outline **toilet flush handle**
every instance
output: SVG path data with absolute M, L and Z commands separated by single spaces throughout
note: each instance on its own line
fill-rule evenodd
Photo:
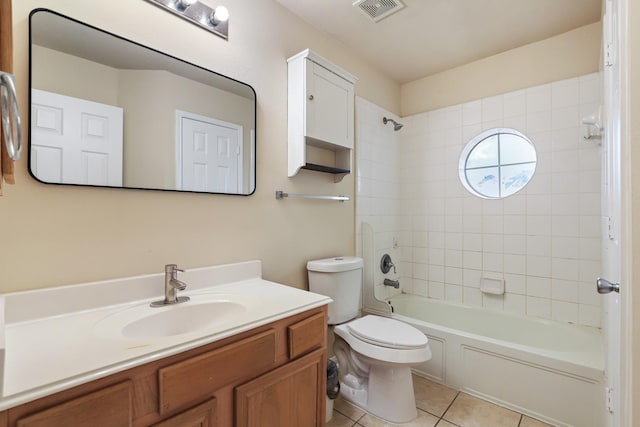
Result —
M 395 264 L 392 262 L 391 258 L 388 254 L 384 254 L 381 260 L 380 265 L 381 271 L 385 274 L 387 274 L 393 266 L 394 274 L 396 274 L 397 273 Z

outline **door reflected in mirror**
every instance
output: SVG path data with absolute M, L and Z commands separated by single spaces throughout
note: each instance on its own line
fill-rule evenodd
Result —
M 256 94 L 251 86 L 136 43 L 46 9 L 35 9 L 30 16 L 30 99 L 29 170 L 34 179 L 46 183 L 231 194 L 250 195 L 255 189 L 255 156 Z

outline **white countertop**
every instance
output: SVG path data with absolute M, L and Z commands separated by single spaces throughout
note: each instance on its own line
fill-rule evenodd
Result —
M 163 298 L 165 273 L 4 295 L 6 316 L 3 393 L 0 399 L 0 411 L 5 409 L 124 370 L 210 343 L 307 310 L 327 304 L 332 301 L 327 297 L 261 279 L 261 266 L 259 261 L 195 269 L 180 274 L 179 279 L 188 284 L 187 290 L 180 292 L 179 296 L 191 296 L 193 300 L 179 305 L 183 306 L 213 299 L 242 302 L 248 309 L 232 316 L 222 316 L 223 320 L 209 327 L 173 336 L 130 338 L 120 334 L 121 325 L 131 320 L 138 313 L 173 309 L 178 306 L 148 308 L 149 302 Z

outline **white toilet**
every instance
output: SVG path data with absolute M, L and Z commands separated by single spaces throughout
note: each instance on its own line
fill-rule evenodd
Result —
M 425 362 L 432 357 L 427 337 L 417 329 L 405 323 L 393 319 L 372 315 L 368 315 L 358 318 L 361 303 L 363 259 L 354 257 L 337 257 L 307 262 L 310 291 L 331 297 L 333 301 L 328 308 L 328 324 L 335 325 L 333 329 L 335 334 L 334 351 L 338 360 L 341 394 L 344 398 L 376 416 L 392 423 L 403 423 L 413 421 L 417 416 L 413 386 L 410 367 Z

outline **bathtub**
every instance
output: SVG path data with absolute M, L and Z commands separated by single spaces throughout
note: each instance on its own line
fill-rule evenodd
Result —
M 558 426 L 599 427 L 605 425 L 604 344 L 600 331 L 596 329 L 452 304 L 413 295 L 402 294 L 388 300 L 393 309 L 392 317 L 413 325 L 428 336 L 433 356 L 431 360 L 417 367 L 415 373 L 435 381 Z

